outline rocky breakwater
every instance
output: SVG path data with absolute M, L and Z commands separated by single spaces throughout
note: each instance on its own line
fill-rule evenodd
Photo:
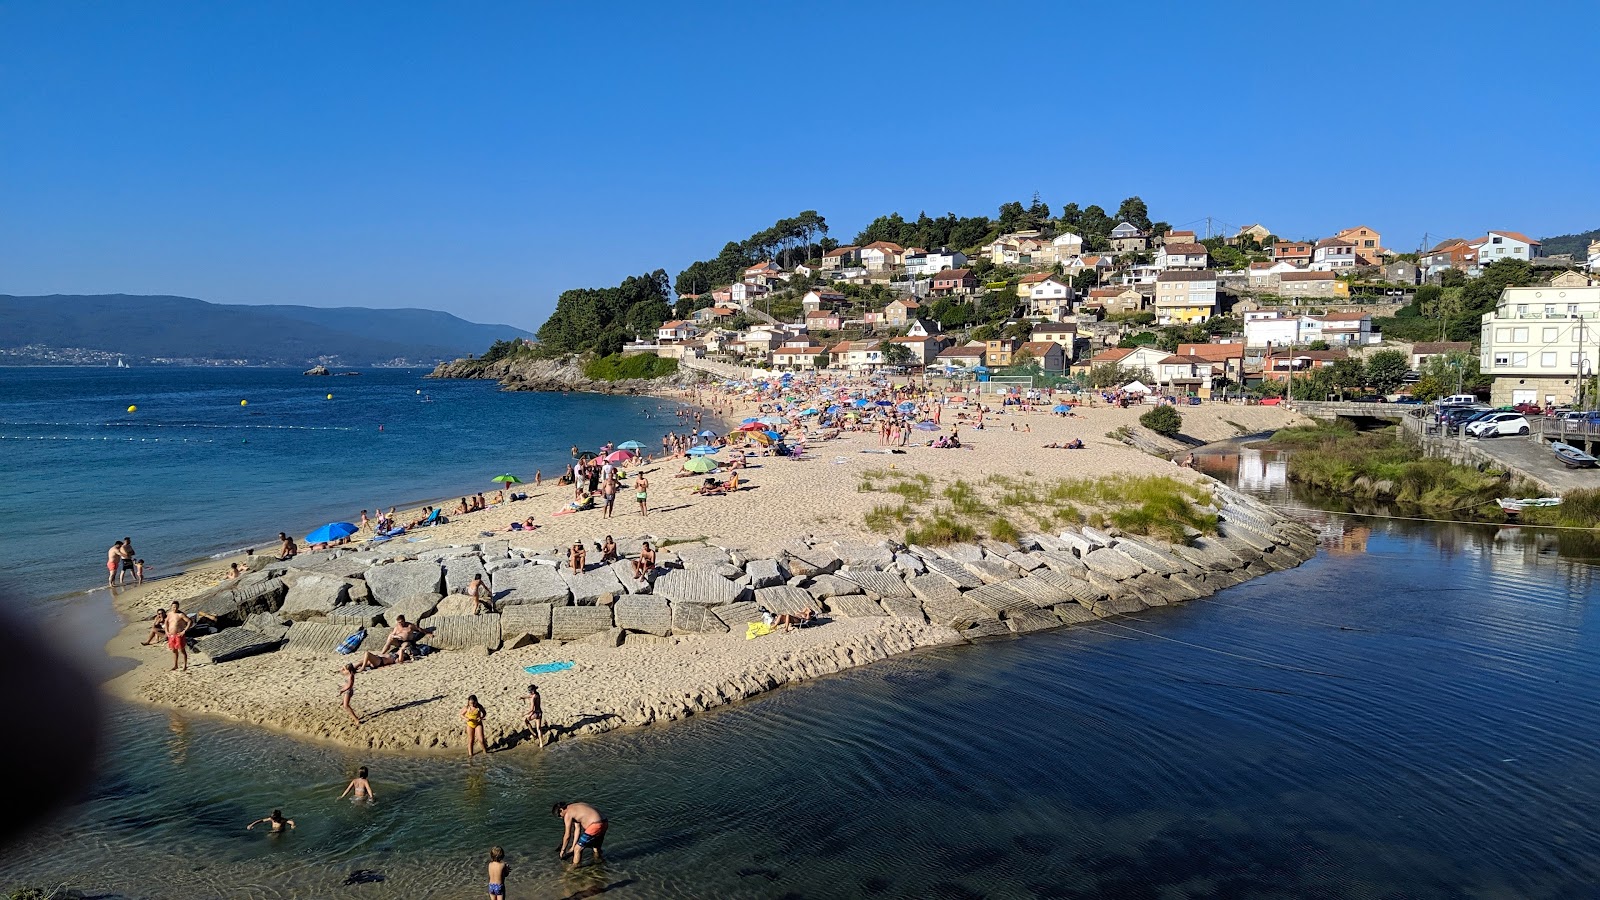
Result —
M 460 746 L 458 707 L 471 692 L 488 704 L 501 746 L 513 746 L 529 664 L 572 662 L 565 672 L 539 677 L 556 739 L 675 719 L 789 684 L 923 648 L 1093 623 L 1203 597 L 1258 576 L 1298 565 L 1316 552 L 1314 532 L 1220 485 L 1214 492 L 1219 532 L 1181 545 L 1085 529 L 934 548 L 806 537 L 790 539 L 776 556 L 751 558 L 735 546 L 667 539 L 655 569 L 637 578 L 628 559 L 570 572 L 563 549 L 536 545 L 527 536 L 437 548 L 362 547 L 259 564 L 260 570 L 185 605 L 218 629 L 194 640 L 194 668 L 185 676 L 136 672 L 122 678 L 125 693 L 150 702 L 201 711 L 378 750 L 443 750 Z M 380 668 L 359 678 L 357 708 L 378 714 L 365 728 L 349 724 L 329 697 L 340 664 L 381 649 L 390 625 L 401 615 L 423 627 L 429 652 L 412 662 Z M 763 612 L 798 615 L 809 608 L 822 617 L 816 626 L 748 638 Z M 464 590 L 476 574 L 490 583 L 495 612 L 475 615 Z M 637 555 L 643 537 L 620 542 L 624 556 Z
M 607 381 L 592 379 L 585 374 L 583 356 L 571 356 L 546 359 L 520 355 L 487 362 L 475 359 L 460 359 L 440 364 L 426 377 L 433 378 L 482 379 L 497 380 L 507 391 L 576 391 L 613 394 L 646 394 L 681 388 L 698 379 L 693 373 L 681 373 L 662 378 Z

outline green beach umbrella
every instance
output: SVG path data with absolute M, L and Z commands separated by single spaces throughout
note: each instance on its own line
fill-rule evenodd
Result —
M 713 460 L 701 456 L 689 460 L 684 463 L 683 468 L 686 471 L 702 474 L 714 472 L 717 468 L 717 463 Z
M 491 481 L 508 484 L 516 484 L 523 483 L 522 479 L 512 474 L 507 473 L 494 477 Z

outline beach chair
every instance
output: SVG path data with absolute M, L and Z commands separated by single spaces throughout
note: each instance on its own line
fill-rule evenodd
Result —
M 423 520 L 418 527 L 428 527 L 434 525 L 444 524 L 446 521 L 442 515 L 442 508 L 436 508 Z

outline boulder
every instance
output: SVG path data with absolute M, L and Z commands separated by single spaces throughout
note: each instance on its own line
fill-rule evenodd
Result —
M 481 560 L 475 555 L 444 559 L 445 594 L 465 593 L 474 576 L 482 577 L 488 584 L 490 580 Z
M 417 623 L 429 616 L 434 615 L 439 603 L 443 598 L 436 594 L 423 594 L 400 600 L 388 607 L 384 618 L 393 626 L 397 617 L 403 615 L 408 622 Z
M 959 588 L 972 588 L 977 587 L 984 583 L 981 579 L 968 571 L 963 564 L 954 560 L 942 558 L 924 559 L 930 573 L 944 578 Z
M 666 598 L 674 603 L 688 603 L 713 607 L 726 605 L 738 601 L 743 590 L 731 581 L 711 571 L 683 569 L 670 571 L 658 577 L 652 587 L 653 594 Z
M 867 596 L 872 599 L 882 599 L 886 597 L 903 598 L 910 598 L 914 596 L 904 581 L 896 574 L 869 569 L 845 569 L 840 572 L 839 576 L 860 586 Z
M 499 649 L 502 641 L 501 618 L 498 614 L 487 613 L 479 615 L 439 615 L 423 620 L 420 624 L 429 634 L 425 642 L 436 649 L 447 650 L 460 650 L 479 649 L 491 651 Z
M 346 603 L 336 607 L 326 616 L 328 622 L 353 628 L 366 628 L 371 629 L 376 626 L 386 611 L 386 608 L 371 604 Z
M 714 609 L 703 605 L 679 603 L 670 605 L 671 631 L 675 634 L 708 633 L 726 633 L 729 629 L 729 624 L 723 621 Z M 741 606 L 747 605 L 753 610 L 754 604 L 735 604 Z M 732 609 L 732 607 L 724 607 L 721 609 Z
M 750 588 L 762 588 L 775 586 L 787 582 L 789 575 L 780 562 L 773 559 L 756 559 L 748 562 L 744 570 L 750 577 Z
M 468 616 L 473 615 L 476 610 L 476 605 L 471 598 L 463 594 L 452 594 L 441 599 L 437 604 L 435 614 L 439 616 L 450 617 Z
M 291 623 L 279 614 L 270 612 L 261 612 L 250 615 L 246 620 L 243 627 L 251 629 L 270 638 L 281 640 L 286 637 L 288 628 Z
M 443 570 L 438 563 L 417 560 L 392 563 L 373 567 L 365 571 L 364 577 L 374 601 L 383 605 L 421 594 L 443 594 Z
M 856 582 L 837 575 L 826 574 L 813 577 L 805 588 L 817 599 L 827 599 L 832 597 L 863 593 L 861 586 Z
M 349 602 L 349 584 L 341 578 L 329 575 L 302 574 L 288 591 L 285 599 L 279 611 L 284 617 L 297 621 L 315 617 L 327 616 L 335 607 Z
M 638 596 L 626 596 L 617 600 L 613 607 L 614 622 L 618 628 L 664 636 L 670 632 L 672 623 L 672 612 L 666 600 L 654 597 Z
M 551 637 L 556 640 L 567 641 L 576 640 L 614 627 L 612 608 L 608 606 L 558 606 L 552 608 Z
M 775 613 L 800 614 L 807 608 L 816 609 L 816 601 L 806 590 L 783 585 L 755 590 L 755 601 L 758 607 L 763 607 Z
M 514 605 L 537 604 L 566 605 L 571 597 L 566 583 L 552 566 L 530 564 L 498 571 L 492 574 L 491 588 L 497 608 L 503 610 Z
M 629 594 L 647 594 L 651 592 L 651 585 L 648 573 L 644 579 L 635 578 L 633 574 L 632 561 L 623 559 L 611 563 L 609 567 L 612 574 Z
M 283 642 L 283 634 L 268 634 L 254 628 L 236 627 L 194 639 L 191 643 L 190 656 L 196 663 L 220 663 L 277 650 Z M 287 632 L 286 628 L 280 625 L 274 626 L 278 632 Z
M 575 573 L 563 570 L 558 574 L 571 593 L 574 603 L 578 605 L 594 605 L 603 597 L 608 594 L 613 596 L 625 593 L 622 585 L 608 566 Z
M 624 641 L 626 632 L 621 628 L 613 627 L 597 631 L 579 639 L 579 643 L 596 645 L 613 648 L 622 646 Z
M 286 650 L 301 655 L 325 655 L 334 654 L 341 643 L 360 629 L 327 622 L 311 621 L 299 621 L 290 627 L 287 636 Z
M 843 562 L 838 554 L 829 548 L 819 546 L 811 548 L 790 548 L 786 550 L 783 562 L 786 569 L 793 575 L 812 577 L 835 572 L 842 566 Z

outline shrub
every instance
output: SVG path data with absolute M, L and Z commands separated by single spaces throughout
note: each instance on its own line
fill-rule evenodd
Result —
M 677 373 L 679 361 L 646 354 L 636 354 L 632 355 L 612 354 L 591 359 L 584 364 L 584 376 L 597 381 L 615 381 L 635 379 L 650 379 L 668 376 Z
M 1176 437 L 1180 432 L 1182 424 L 1182 416 L 1175 407 L 1168 405 L 1161 405 L 1142 414 L 1139 419 L 1140 424 L 1158 434 L 1171 438 Z

